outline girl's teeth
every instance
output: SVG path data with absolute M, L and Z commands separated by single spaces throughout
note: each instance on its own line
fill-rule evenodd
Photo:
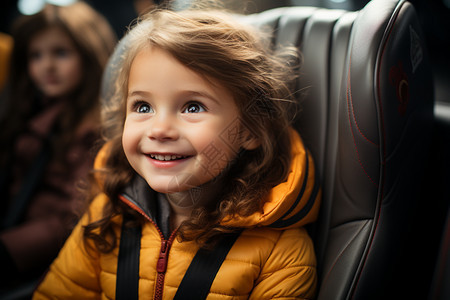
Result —
M 153 155 L 149 155 L 153 158 L 157 160 L 164 161 L 166 161 L 178 159 L 182 158 L 184 156 L 174 155 L 155 155 L 151 154 Z

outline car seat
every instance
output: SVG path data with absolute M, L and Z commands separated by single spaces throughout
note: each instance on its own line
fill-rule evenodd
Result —
M 270 45 L 294 45 L 302 51 L 304 60 L 298 88 L 309 92 L 301 103 L 302 109 L 297 128 L 314 156 L 323 187 L 323 201 L 318 222 L 309 229 L 315 241 L 318 264 L 319 284 L 318 299 L 388 299 L 419 294 L 420 287 L 410 285 L 416 262 L 408 262 L 415 254 L 410 239 L 416 212 L 419 207 L 420 183 L 423 178 L 433 122 L 433 84 L 430 65 L 423 35 L 414 8 L 409 2 L 400 0 L 373 0 L 360 11 L 351 11 L 310 7 L 284 7 L 239 17 L 243 21 L 274 33 Z M 126 35 L 120 43 L 106 70 L 102 92 L 106 102 L 114 92 L 113 81 L 117 71 L 116 64 L 126 43 Z
M 373 0 L 358 12 L 312 7 L 284 7 L 246 16 L 242 19 L 274 33 L 272 45 L 294 44 L 303 52 L 304 61 L 300 79 L 300 88 L 308 88 L 309 94 L 302 101 L 302 110 L 299 120 L 298 129 L 313 154 L 322 179 L 323 201 L 319 220 L 311 232 L 315 241 L 320 286 L 317 299 L 374 299 L 415 298 L 427 293 L 426 282 L 429 278 L 421 278 L 419 262 L 421 253 L 414 254 L 414 243 L 409 242 L 416 220 L 416 210 L 426 203 L 418 203 L 425 168 L 433 121 L 433 84 L 429 60 L 424 38 L 413 6 L 408 1 L 388 0 Z M 416 279 L 422 286 L 413 285 Z

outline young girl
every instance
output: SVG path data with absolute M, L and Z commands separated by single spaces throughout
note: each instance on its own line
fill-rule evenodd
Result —
M 314 178 L 313 162 L 299 136 L 289 125 L 288 109 L 293 108 L 287 83 L 294 72 L 288 68 L 284 59 L 267 52 L 255 32 L 225 14 L 206 10 L 189 10 L 178 13 L 154 9 L 128 34 L 115 95 L 105 113 L 105 131 L 107 143 L 97 158 L 96 188 L 101 190 L 100 194 L 92 193 L 93 201 L 88 212 L 79 223 L 34 295 L 35 299 L 59 298 L 64 299 L 119 299 L 125 289 L 125 299 L 132 299 L 133 294 L 140 299 L 173 299 L 199 248 L 213 254 L 223 237 L 233 232 L 241 232 L 218 271 L 208 293 L 208 299 L 271 299 L 314 298 L 316 283 L 315 259 L 312 242 L 302 226 L 316 219 L 320 193 Z M 130 273 L 121 267 L 123 253 L 137 246 L 138 269 Z M 124 240 L 125 232 L 138 228 L 137 240 Z M 123 275 L 130 282 L 134 275 L 138 277 L 137 283 L 122 287 L 120 279 Z M 186 297 L 197 300 L 192 294 Z
M 2 286 L 11 287 L 11 281 L 19 277 L 36 276 L 45 270 L 56 256 L 60 248 L 76 223 L 75 204 L 80 195 L 75 184 L 92 169 L 94 154 L 91 150 L 99 136 L 99 89 L 103 69 L 116 43 L 115 36 L 106 20 L 85 3 L 80 2 L 66 7 L 48 5 L 35 15 L 20 17 L 13 25 L 14 46 L 10 71 L 10 94 L 6 116 L 0 123 L 0 140 L 2 146 L 0 152 L 0 191 L 2 196 L 1 207 L 0 242 L 1 278 Z

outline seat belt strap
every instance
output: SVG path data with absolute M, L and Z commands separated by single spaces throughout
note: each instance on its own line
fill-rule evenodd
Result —
M 240 231 L 235 233 L 225 235 L 218 243 L 213 250 L 200 249 L 195 255 L 182 280 L 175 296 L 173 300 L 193 299 L 200 300 L 206 298 L 217 273 L 231 248 L 241 233 Z M 124 219 L 120 241 L 117 272 L 116 287 L 116 300 L 139 300 L 139 263 L 141 232 L 141 228 L 128 228 L 123 225 L 127 222 Z
M 231 248 L 241 233 L 240 231 L 235 233 L 225 235 L 215 247 L 213 250 L 199 249 L 187 270 L 179 286 L 176 294 L 174 300 L 196 299 L 197 300 L 206 299 L 217 273 Z
M 117 268 L 116 289 L 116 299 L 121 300 L 138 300 L 139 282 L 139 272 L 141 237 L 141 227 L 135 227 L 129 228 L 125 227 L 126 217 L 124 216 L 121 233 Z

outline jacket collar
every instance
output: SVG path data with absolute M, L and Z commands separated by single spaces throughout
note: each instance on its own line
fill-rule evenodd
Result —
M 170 223 L 169 219 L 170 213 L 170 207 L 164 196 L 151 189 L 146 181 L 140 176 L 137 173 L 130 184 L 126 187 L 121 195 L 131 206 L 150 219 L 157 225 L 165 237 L 168 238 L 170 234 Z

